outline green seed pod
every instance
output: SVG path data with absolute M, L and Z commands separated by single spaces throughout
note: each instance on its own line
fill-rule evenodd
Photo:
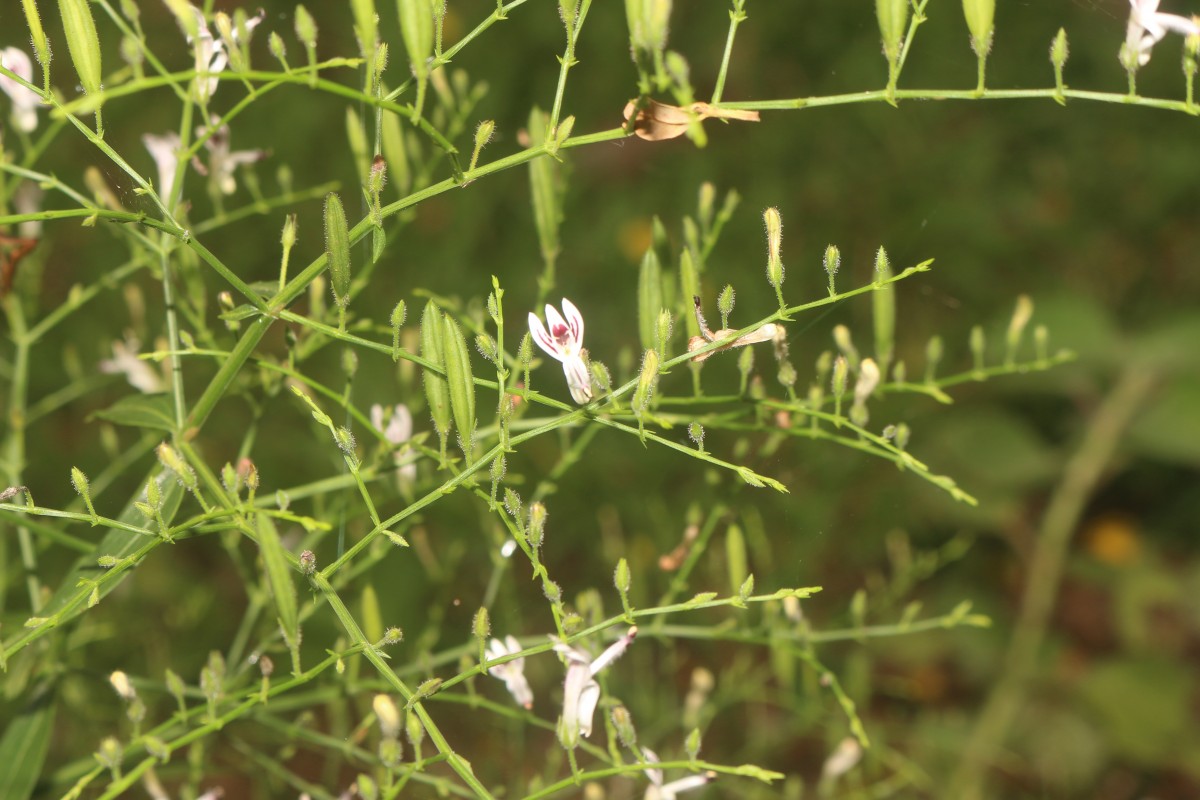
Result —
M 882 373 L 886 375 L 894 354 L 896 306 L 895 301 L 895 285 L 889 282 L 893 275 L 892 267 L 883 247 L 878 250 L 875 264 L 876 272 L 876 288 L 872 293 L 875 342 L 875 356 Z
M 659 313 L 656 321 L 654 345 L 659 357 L 660 361 L 665 361 L 668 357 L 667 350 L 667 346 L 671 337 L 673 328 L 673 322 L 671 313 L 668 309 L 662 308 Z
M 475 408 L 475 390 L 467 346 L 461 330 L 455 321 L 448 316 L 444 316 L 442 340 L 444 364 L 448 386 L 450 404 L 459 434 L 459 441 L 468 465 L 473 461 L 472 455 L 476 423 Z
M 1069 53 L 1068 40 L 1064 28 L 1060 28 L 1052 43 L 1050 51 L 1050 60 L 1057 73 L 1061 72 L 1068 58 Z
M 781 217 L 777 208 L 767 208 L 763 216 L 767 234 L 768 248 L 768 261 L 767 272 L 769 283 L 778 290 L 784 279 L 784 269 L 781 259 L 781 248 L 782 232 Z
M 59 0 L 58 4 L 70 55 L 85 93 L 94 94 L 101 91 L 102 72 L 100 44 L 89 0 Z
M 308 48 L 315 48 L 317 43 L 318 31 L 315 21 L 308 10 L 302 5 L 298 5 L 295 10 L 294 22 L 295 30 L 298 40 Z
M 614 572 L 614 585 L 617 591 L 623 595 L 627 594 L 631 585 L 631 574 L 626 558 L 620 558 Z
M 449 389 L 445 376 L 429 370 L 424 370 L 425 393 L 435 428 L 444 442 L 451 428 L 451 415 Z M 439 367 L 444 369 L 444 361 L 442 343 L 443 336 L 442 313 L 432 300 L 427 303 L 422 315 L 420 331 L 421 340 L 420 353 L 424 359 Z
M 360 45 L 360 51 L 364 58 L 370 59 L 374 56 L 378 37 L 378 16 L 375 6 L 374 0 L 352 0 L 351 4 L 355 22 L 354 29 Z
M 23 6 L 25 15 L 36 57 L 44 72 L 48 68 L 52 57 L 50 46 L 42 25 L 39 12 L 37 7 L 36 0 L 23 0 Z
M 349 231 L 344 210 L 340 199 L 336 193 L 330 192 L 326 197 L 324 213 L 326 240 L 326 252 L 331 279 L 331 285 L 337 305 L 344 309 L 348 303 L 351 278 L 351 265 Z
M 745 538 L 739 526 L 730 524 L 726 537 L 726 556 L 731 590 L 736 593 L 749 576 L 748 562 Z
M 718 296 L 718 310 L 722 318 L 722 328 L 728 328 L 728 318 L 731 314 L 735 305 L 735 292 L 731 284 L 727 284 Z
M 995 0 L 963 0 L 963 10 L 970 33 L 972 46 L 978 56 L 983 57 L 989 53 L 991 48 L 994 30 L 994 22 Z
M 884 53 L 890 65 L 895 65 L 898 60 L 904 35 L 905 36 L 909 10 L 909 0 L 876 0 L 876 12 L 884 49 Z
M 634 393 L 632 405 L 635 412 L 640 418 L 649 408 L 658 379 L 658 371 L 659 361 L 656 351 L 648 348 L 645 352 L 637 386 Z
M 645 350 L 655 346 L 655 328 L 658 315 L 663 306 L 661 264 L 653 246 L 646 250 L 639 268 L 638 283 L 638 322 L 640 343 Z
M 434 11 L 430 0 L 397 0 L 402 37 L 410 60 L 411 69 L 420 81 L 428 77 L 428 62 L 433 53 L 434 35 Z

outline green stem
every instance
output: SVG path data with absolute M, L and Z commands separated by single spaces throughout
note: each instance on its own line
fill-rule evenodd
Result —
M 1158 375 L 1140 365 L 1128 366 L 1089 421 L 1080 444 L 1070 460 L 1042 518 L 1028 568 L 1021 608 L 1004 661 L 998 672 L 999 680 L 990 694 L 961 755 L 945 796 L 974 800 L 983 796 L 986 767 L 1006 738 L 1012 722 L 1022 705 L 1026 686 L 1034 672 L 1060 582 L 1070 540 L 1090 500 L 1106 474 L 1124 434 L 1154 386 Z

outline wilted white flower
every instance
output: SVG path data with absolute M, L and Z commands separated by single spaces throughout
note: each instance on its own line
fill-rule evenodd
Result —
M 1200 26 L 1191 18 L 1173 14 L 1157 12 L 1161 0 L 1130 0 L 1131 11 L 1127 27 L 1127 38 L 1122 50 L 1122 59 L 1129 66 L 1127 59 L 1131 61 L 1135 58 L 1138 65 L 1143 66 L 1149 62 L 1153 46 L 1164 38 L 1172 30 L 1184 36 L 1200 35 Z
M 131 701 L 137 698 L 137 694 L 128 677 L 123 671 L 118 670 L 111 673 L 109 677 L 109 682 L 120 697 L 125 700 Z
M 693 355 L 692 361 L 702 362 L 718 352 L 767 341 L 783 340 L 785 329 L 781 326 L 774 323 L 765 324 L 737 338 L 723 346 Z M 735 329 L 720 329 L 715 332 L 709 329 L 704 317 L 699 296 L 694 296 L 693 300 L 695 317 L 702 335 L 689 338 L 688 353 L 693 353 L 703 348 L 710 343 L 724 339 L 736 333 Z
M 34 131 L 37 125 L 37 109 L 41 102 L 41 98 L 37 93 L 8 76 L 0 74 L 0 90 L 9 96 L 12 102 L 12 115 L 13 123 L 17 129 L 28 133 Z M 15 47 L 6 47 L 0 51 L 0 64 L 27 82 L 32 83 L 33 74 L 31 58 L 24 51 Z
M 584 320 L 574 304 L 563 297 L 562 304 L 562 314 L 548 303 L 545 307 L 546 320 L 550 331 L 532 311 L 528 316 L 529 329 L 534 340 L 543 351 L 563 364 L 563 368 L 573 400 L 580 405 L 592 400 L 591 377 L 583 357 Z
M 860 760 L 862 756 L 862 747 L 854 737 L 845 737 L 823 763 L 821 780 L 825 782 L 835 780 L 853 768 Z
M 559 737 L 565 747 L 574 748 L 578 743 L 579 736 L 590 737 L 594 712 L 600 696 L 600 687 L 593 677 L 622 655 L 637 635 L 637 627 L 629 627 L 627 633 L 594 659 L 586 652 L 562 642 L 555 642 L 554 650 L 567 658 L 567 671 L 564 687 L 563 711 L 560 722 Z
M 509 692 L 517 703 L 527 709 L 533 708 L 533 695 L 523 671 L 525 659 L 522 657 L 488 667 L 488 674 L 503 681 Z M 496 638 L 491 639 L 486 651 L 486 656 L 489 661 L 521 652 L 522 648 L 514 636 L 508 634 L 503 641 Z
M 665 784 L 662 769 L 648 768 L 646 774 L 651 783 L 644 796 L 644 800 L 675 800 L 677 794 L 703 786 L 715 779 L 716 774 L 710 771 L 705 773 L 691 775 Z M 642 752 L 645 759 L 648 763 L 656 764 L 661 762 L 655 752 L 643 747 Z
M 376 694 L 373 699 L 373 710 L 379 723 L 381 731 L 385 738 L 395 738 L 399 733 L 401 726 L 400 714 L 393 700 L 386 694 Z
M 210 176 L 223 194 L 230 195 L 236 190 L 235 171 L 241 165 L 254 163 L 266 157 L 267 153 L 262 150 L 230 151 L 230 131 L 228 126 L 221 126 L 214 134 L 205 141 L 205 147 L 209 153 L 209 162 L 206 167 L 198 158 L 193 158 L 192 165 L 201 175 Z M 211 128 L 197 128 L 197 136 L 205 136 Z M 217 125 L 220 119 L 213 116 L 211 126 Z
M 143 143 L 151 155 L 156 165 L 158 174 L 158 193 L 164 204 L 170 203 L 181 144 L 180 136 L 174 132 L 169 132 L 163 135 L 144 134 L 142 138 Z
M 225 51 L 224 43 L 213 36 L 207 25 L 203 12 L 198 8 L 191 6 L 197 25 L 197 33 L 194 39 L 189 36 L 188 41 L 193 45 L 194 68 L 197 75 L 196 84 L 197 99 L 203 104 L 214 94 L 220 83 L 219 74 L 224 71 L 228 63 L 228 55 Z M 246 20 L 245 27 L 247 32 L 253 30 L 264 19 L 265 13 L 261 13 Z M 232 33 L 236 42 L 238 34 L 236 27 Z
M 410 454 L 404 452 L 400 447 L 409 441 L 412 435 L 413 427 L 412 415 L 406 405 L 398 404 L 393 407 L 392 412 L 385 425 L 383 405 L 372 404 L 369 414 L 372 425 L 383 434 L 384 438 L 392 445 L 396 447 L 393 457 L 398 467 L 398 481 L 403 485 L 416 479 L 416 464 L 411 459 Z
M 859 368 L 859 374 L 854 391 L 856 405 L 862 405 L 868 399 L 880 382 L 880 371 L 875 361 L 870 358 L 862 359 Z
M 113 358 L 104 360 L 99 363 L 100 371 L 107 374 L 124 374 L 129 383 L 135 388 L 144 393 L 156 393 L 164 391 L 163 380 L 150 364 L 138 357 L 140 341 L 128 334 L 125 341 L 114 341 L 112 346 Z

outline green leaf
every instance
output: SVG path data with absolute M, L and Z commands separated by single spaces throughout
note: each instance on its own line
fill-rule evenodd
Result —
M 258 542 L 272 596 L 274 600 L 283 632 L 290 646 L 299 643 L 299 621 L 295 587 L 291 577 L 291 570 L 284 554 L 285 552 L 273 522 L 270 517 L 264 514 L 257 514 Z
M 643 349 L 650 349 L 656 347 L 655 327 L 660 310 L 664 309 L 662 286 L 661 265 L 653 245 L 646 252 L 640 264 L 638 282 L 638 326 L 640 341 Z
M 93 413 L 88 419 L 99 418 L 119 425 L 175 432 L 175 422 L 171 399 L 168 394 L 137 394 L 124 397 L 108 408 Z
M 32 796 L 48 752 L 56 708 L 54 691 L 49 684 L 43 684 L 34 692 L 33 696 L 14 719 L 7 721 L 0 742 L 0 796 L 9 800 L 23 800 Z
M 444 363 L 451 407 L 456 425 L 459 431 L 460 444 L 467 462 L 471 464 L 476 423 L 475 390 L 471 365 L 465 339 L 457 323 L 448 316 L 444 316 L 442 342 Z

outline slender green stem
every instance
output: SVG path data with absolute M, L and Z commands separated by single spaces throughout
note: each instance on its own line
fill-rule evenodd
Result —
M 747 19 L 744 9 L 745 0 L 733 0 L 732 9 L 729 13 L 730 24 L 719 70 L 711 100 L 712 105 L 720 104 L 723 93 L 737 29 L 739 25 Z

